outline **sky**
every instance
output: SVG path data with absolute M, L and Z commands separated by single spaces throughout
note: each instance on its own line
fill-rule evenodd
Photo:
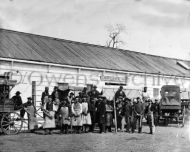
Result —
M 123 24 L 127 29 L 121 33 L 120 38 L 124 43 L 119 45 L 119 48 L 134 51 L 150 54 L 175 58 L 190 60 L 190 0 L 30 0 L 0 0 L 0 24 L 1 28 L 8 29 L 41 35 L 82 42 L 105 46 L 109 34 L 106 27 L 109 25 Z

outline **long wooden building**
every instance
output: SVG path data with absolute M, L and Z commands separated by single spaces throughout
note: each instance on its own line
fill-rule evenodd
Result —
M 2 29 L 0 29 L 0 75 L 9 74 L 11 78 L 17 80 L 17 84 L 11 92 L 11 96 L 13 96 L 15 92 L 19 90 L 24 101 L 26 101 L 27 97 L 34 95 L 37 106 L 41 98 L 41 94 L 45 86 L 50 86 L 50 93 L 55 85 L 64 86 L 65 83 L 68 83 L 70 88 L 82 87 L 93 84 L 98 86 L 99 91 L 103 89 L 104 93 L 108 98 L 112 98 L 114 93 L 120 85 L 123 85 L 128 97 L 134 97 L 139 95 L 144 86 L 148 86 L 148 91 L 152 98 L 156 98 L 159 97 L 159 91 L 162 85 L 167 84 L 175 84 L 180 86 L 183 91 L 190 92 L 190 61 L 183 60 L 152 55 L 126 50 L 112 48 L 90 44 L 49 37 Z

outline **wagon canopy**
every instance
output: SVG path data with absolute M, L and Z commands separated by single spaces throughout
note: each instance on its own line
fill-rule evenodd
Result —
M 161 106 L 177 106 L 181 107 L 181 103 L 180 92 L 180 87 L 176 85 L 164 85 L 161 89 L 161 97 L 162 95 L 161 102 Z

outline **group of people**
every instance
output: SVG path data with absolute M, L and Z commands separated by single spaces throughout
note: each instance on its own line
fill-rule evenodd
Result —
M 45 134 L 51 134 L 53 129 L 57 128 L 58 124 L 61 133 L 67 134 L 69 129 L 75 133 L 88 132 L 94 132 L 97 125 L 99 133 L 112 132 L 112 127 L 115 126 L 115 129 L 128 132 L 134 133 L 136 128 L 140 134 L 142 131 L 142 121 L 143 117 L 147 119 L 147 122 L 150 128 L 150 133 L 153 134 L 155 125 L 158 125 L 159 117 L 159 104 L 157 100 L 153 103 L 147 95 L 145 87 L 143 92 L 142 97 L 138 97 L 132 100 L 126 97 L 125 93 L 121 85 L 115 94 L 115 95 L 113 100 L 109 100 L 103 95 L 103 91 L 101 92 L 98 91 L 96 86 L 92 87 L 91 91 L 87 92 L 86 86 L 76 97 L 73 92 L 69 92 L 69 91 L 65 94 L 61 94 L 57 86 L 55 86 L 53 91 L 50 95 L 49 88 L 45 86 L 45 90 L 42 94 L 41 99 L 41 109 L 43 112 L 43 117 L 44 121 L 43 128 L 45 130 Z M 31 98 L 29 96 L 27 103 L 22 104 L 24 108 L 20 112 L 22 118 L 24 115 L 25 111 L 32 111 L 34 114 L 29 114 L 29 129 L 34 130 L 37 122 L 35 121 L 35 113 L 36 109 L 32 102 Z M 22 101 L 19 96 L 20 92 L 17 92 L 13 99 L 14 103 L 19 102 L 19 106 L 14 108 L 20 107 Z

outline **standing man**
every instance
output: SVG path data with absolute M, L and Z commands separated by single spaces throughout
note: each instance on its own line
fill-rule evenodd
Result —
M 36 130 L 38 126 L 36 116 L 36 109 L 32 101 L 32 98 L 30 97 L 26 98 L 28 99 L 27 103 L 24 104 L 24 108 L 27 113 L 28 117 L 28 129 L 31 131 L 29 132 L 34 132 L 35 128 Z
M 88 91 L 88 96 L 91 98 L 98 98 L 98 96 L 103 94 L 103 91 L 101 91 L 101 93 L 97 90 L 97 86 L 94 85 L 91 91 L 89 93 Z
M 147 87 L 144 87 L 142 93 L 142 99 L 144 103 L 147 102 L 150 97 L 147 91 Z
M 41 102 L 42 108 L 44 106 L 45 102 L 45 100 L 48 100 L 49 92 L 49 87 L 45 87 L 45 91 L 43 93 L 42 91 Z M 45 114 L 43 112 L 43 117 L 45 120 Z
M 22 104 L 23 104 L 21 96 L 20 97 L 21 92 L 19 91 L 18 91 L 14 94 L 16 95 L 12 97 L 12 100 L 14 104 L 14 110 L 18 110 L 21 109 L 20 112 L 21 119 L 22 117 L 23 119 L 25 112 L 24 108 L 22 108 Z
M 122 96 L 120 96 L 117 101 L 116 104 L 116 110 L 117 124 L 117 128 L 118 130 L 122 130 L 123 129 L 122 126 L 123 110 L 123 100 Z
M 154 120 L 155 126 L 158 126 L 159 122 L 160 109 L 160 105 L 157 98 L 156 100 L 155 98 L 155 103 L 153 105 L 154 109 L 153 113 L 154 117 Z
M 130 134 L 132 125 L 133 119 L 133 108 L 132 101 L 128 98 L 126 98 L 125 103 L 124 110 L 126 125 L 126 132 L 129 132 Z
M 91 119 L 91 123 L 92 123 L 90 127 L 90 130 L 88 131 L 93 132 L 94 130 L 94 129 L 96 121 L 96 100 L 94 98 L 90 98 L 89 107 L 88 108 L 90 109 L 88 109 L 90 113 Z
M 44 101 L 46 96 L 47 99 L 49 95 L 49 87 L 45 87 L 45 91 L 43 92 L 42 93 L 41 99 L 42 107 L 45 103 Z
M 123 99 L 126 98 L 125 92 L 123 90 L 123 86 L 120 86 L 116 93 L 115 94 L 115 101 L 117 101 L 119 97 L 122 97 Z
M 105 128 L 106 114 L 106 97 L 99 97 L 99 103 L 97 105 L 97 113 L 98 121 L 98 125 L 100 129 L 100 133 L 104 132 L 105 134 Z
M 146 105 L 145 114 L 147 115 L 148 123 L 150 130 L 150 134 L 154 134 L 153 133 L 154 128 L 153 130 L 154 127 L 154 119 L 153 114 L 154 108 L 151 100 L 149 98 L 148 103 L 147 107 Z
M 134 120 L 132 129 L 132 133 L 134 133 L 134 129 L 136 125 L 137 121 L 138 123 L 138 133 L 142 133 L 142 120 L 144 112 L 144 107 L 141 101 L 140 97 L 137 97 L 137 103 L 134 103 L 134 112 L 133 110 L 134 114 Z

